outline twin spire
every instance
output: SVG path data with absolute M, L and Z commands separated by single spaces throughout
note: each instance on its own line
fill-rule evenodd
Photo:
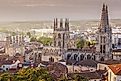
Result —
M 104 4 L 103 5 L 101 18 L 101 21 L 100 26 L 103 27 L 107 27 L 105 26 L 109 25 L 108 12 L 108 6 Z
M 66 18 L 65 20 L 65 24 L 63 20 L 64 19 L 60 19 L 60 23 L 56 17 L 54 20 L 54 30 L 59 30 L 57 29 L 62 30 L 69 31 L 69 19 Z

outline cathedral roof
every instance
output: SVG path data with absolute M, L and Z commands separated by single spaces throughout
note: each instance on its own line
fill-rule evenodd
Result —
M 60 60 L 58 61 L 60 62 L 67 62 L 63 59 L 62 59 Z
M 79 62 L 77 62 L 77 65 L 86 66 L 93 67 L 97 67 L 98 62 L 97 62 L 93 60 L 83 60 Z

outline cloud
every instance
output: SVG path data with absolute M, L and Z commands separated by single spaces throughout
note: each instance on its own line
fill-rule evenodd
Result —
M 53 4 L 24 4 L 26 5 L 22 5 L 20 6 L 31 7 L 55 7 L 57 5 Z

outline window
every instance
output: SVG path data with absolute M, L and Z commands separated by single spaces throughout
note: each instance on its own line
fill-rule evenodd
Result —
M 106 37 L 103 37 L 103 42 L 106 43 Z
M 100 38 L 102 44 L 102 35 Z
M 107 70 L 106 66 L 104 69 L 105 70 Z
M 6 70 L 9 70 L 7 67 Z
M 61 39 L 61 34 L 59 32 L 58 37 L 59 38 Z
M 56 41 L 54 41 L 54 46 L 56 46 Z
M 58 45 L 60 48 L 61 46 L 61 42 L 59 40 Z

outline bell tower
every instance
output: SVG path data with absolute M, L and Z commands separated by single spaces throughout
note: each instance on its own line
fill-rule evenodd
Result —
M 54 47 L 58 47 L 62 49 L 67 49 L 68 48 L 69 34 L 69 19 L 66 18 L 65 20 L 63 19 L 58 20 L 57 18 L 55 19 L 54 20 Z
M 101 18 L 100 25 L 98 29 L 98 46 L 99 50 L 98 50 L 100 53 L 100 57 L 101 59 L 104 58 L 104 60 L 107 60 L 112 58 L 112 30 L 109 24 L 108 13 L 108 9 L 107 5 L 103 4 L 102 13 Z

